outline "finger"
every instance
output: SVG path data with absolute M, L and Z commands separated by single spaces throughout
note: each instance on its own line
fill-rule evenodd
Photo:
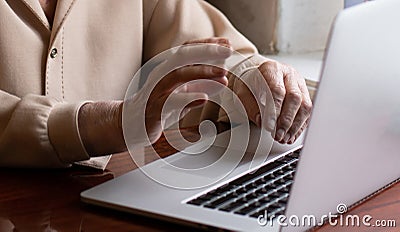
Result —
M 304 78 L 299 78 L 298 83 L 299 87 L 303 97 L 302 108 L 306 111 L 308 115 L 306 116 L 307 118 L 308 119 L 311 115 L 313 104 L 311 99 L 310 94 L 308 90 L 306 82 Z
M 167 128 L 180 121 L 191 109 L 196 108 L 203 105 L 207 102 L 208 98 L 207 94 L 203 93 L 173 93 L 168 96 L 163 105 L 161 110 L 162 120 L 164 128 Z
M 182 63 L 185 64 L 189 64 L 211 62 L 220 62 L 228 58 L 232 55 L 233 51 L 229 44 L 202 43 L 198 44 L 189 44 L 181 46 L 177 51 L 176 54 L 178 58 L 170 61 L 173 62 L 173 65 L 178 65 Z
M 195 44 L 204 44 L 202 43 L 211 44 L 217 44 L 228 47 L 230 48 L 231 46 L 230 40 L 226 38 L 220 37 L 211 37 L 213 38 L 200 39 L 188 41 L 184 43 L 184 45 Z
M 302 91 L 303 97 L 303 99 L 308 102 L 312 104 L 312 102 L 309 91 L 308 90 L 307 84 L 305 79 L 304 78 L 300 78 L 298 79 L 298 83 L 301 93 Z
M 217 51 L 219 49 L 223 54 L 228 53 L 228 55 L 231 55 L 231 52 L 232 48 L 230 40 L 226 38 L 222 37 L 211 37 L 213 38 L 200 39 L 188 41 L 189 42 L 184 43 L 184 45 L 206 44 L 211 44 L 221 46 L 225 48 L 220 48 L 216 47 Z M 192 53 L 197 54 L 194 52 L 197 52 L 197 49 L 193 49 Z M 213 52 L 213 48 L 210 47 L 209 49 Z M 181 51 L 184 52 L 185 50 L 183 47 Z M 187 47 L 190 48 L 190 47 L 191 46 Z M 202 49 L 201 47 L 200 50 Z
M 293 139 L 293 138 L 298 132 L 309 118 L 311 114 L 312 109 L 312 105 L 311 100 L 306 100 L 304 94 L 303 95 L 303 99 L 304 99 L 301 104 L 300 108 L 297 114 L 291 127 L 287 133 L 293 136 L 289 139 L 289 141 Z
M 307 108 L 301 106 L 295 118 L 291 127 L 287 133 L 283 141 L 285 143 L 286 143 L 294 138 L 305 123 L 308 118 L 310 114 L 309 113 L 310 111 L 307 105 Z
M 261 127 L 261 119 L 262 119 L 260 111 L 259 106 L 255 97 L 246 85 L 246 84 L 241 81 L 243 80 L 238 79 L 235 83 L 235 84 L 234 88 L 237 95 L 240 100 L 242 105 L 244 106 L 249 119 L 259 127 Z
M 146 107 L 146 117 L 153 120 L 150 121 L 157 121 L 161 120 L 161 115 L 166 118 L 170 117 L 173 113 L 178 112 L 184 109 L 189 109 L 197 107 L 202 105 L 206 103 L 208 99 L 207 94 L 203 93 L 172 93 L 168 95 L 164 95 L 154 99 L 151 106 Z
M 207 94 L 198 92 L 199 93 L 185 93 L 179 92 L 181 93 L 173 93 L 167 97 L 166 101 L 164 103 L 163 107 L 165 108 L 166 112 L 177 111 L 175 110 L 179 111 L 182 109 L 189 109 L 198 107 L 204 105 L 208 100 L 208 96 Z
M 285 70 L 284 82 L 286 90 L 286 93 L 281 112 L 278 119 L 277 124 L 277 130 L 275 139 L 282 142 L 286 143 L 290 139 L 292 135 L 287 133 L 289 129 L 292 125 L 294 120 L 301 105 L 302 101 L 302 94 L 298 85 L 297 78 L 292 70 L 288 69 L 289 70 Z
M 223 89 L 225 89 L 228 84 L 228 79 L 225 77 L 222 78 L 222 80 L 219 76 L 218 78 L 208 79 L 202 79 L 191 81 L 186 84 L 182 85 L 182 87 L 178 87 L 174 92 L 197 92 L 206 93 L 210 98 L 215 96 L 219 94 Z
M 227 71 L 221 68 L 212 66 L 204 65 L 197 65 L 193 66 L 186 66 L 178 69 L 172 72 L 165 77 L 158 85 L 166 92 L 170 92 L 175 91 L 176 87 L 191 81 L 202 79 L 211 79 L 224 85 L 228 84 L 227 83 L 227 79 L 224 77 L 227 75 Z
M 302 134 L 308 126 L 309 124 L 309 118 L 302 126 L 300 130 L 297 132 L 295 136 L 291 136 L 293 137 L 289 140 L 288 144 L 293 144 Z
M 254 122 L 257 126 L 262 127 L 271 132 L 275 129 L 276 116 L 275 114 L 274 99 L 268 85 L 264 79 L 263 74 L 257 70 L 246 72 L 238 81 L 234 82 L 234 89 L 245 108 L 248 116 L 250 120 Z
M 267 83 L 271 94 L 273 98 L 273 102 L 275 113 L 269 109 L 265 109 L 269 111 L 269 117 L 265 119 L 268 120 L 268 125 L 272 131 L 275 127 L 275 123 L 276 125 L 277 118 L 281 113 L 282 106 L 285 98 L 286 92 L 285 85 L 283 79 L 283 73 L 277 62 L 267 61 L 259 67 L 259 70 L 263 76 Z M 268 100 L 267 103 L 270 104 Z
M 299 110 L 289 131 L 288 134 L 292 135 L 292 137 L 288 141 L 293 140 L 295 136 L 302 127 L 304 123 L 308 120 L 311 114 L 312 108 L 312 103 L 307 87 L 306 83 L 304 79 L 305 78 L 298 78 L 298 83 L 300 90 L 302 94 L 302 99 L 303 99 Z M 299 76 L 297 73 L 296 74 Z

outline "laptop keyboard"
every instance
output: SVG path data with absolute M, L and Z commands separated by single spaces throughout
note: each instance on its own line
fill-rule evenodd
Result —
M 300 149 L 262 167 L 252 174 L 247 174 L 224 185 L 218 188 L 187 202 L 189 204 L 232 213 L 257 218 L 266 211 L 268 212 L 268 217 L 275 217 L 284 213 L 289 195 L 299 157 Z

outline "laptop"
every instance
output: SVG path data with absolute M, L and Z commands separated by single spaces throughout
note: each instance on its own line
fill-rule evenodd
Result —
M 214 184 L 196 188 L 176 188 L 159 183 L 148 177 L 148 173 L 158 173 L 167 180 L 183 186 L 202 182 L 206 183 L 213 173 L 181 173 L 168 167 L 164 161 L 183 167 L 189 167 L 195 165 L 207 165 L 228 150 L 218 143 L 204 149 L 201 143 L 195 145 L 162 160 L 155 161 L 129 173 L 83 192 L 80 197 L 86 203 L 208 229 L 218 229 L 234 231 L 302 231 L 327 221 L 327 215 L 339 215 L 367 199 L 375 193 L 396 182 L 400 176 L 400 70 L 398 63 L 400 52 L 400 31 L 397 24 L 400 20 L 400 0 L 379 0 L 347 9 L 338 15 L 332 29 L 321 76 L 321 80 L 315 103 L 310 125 L 305 136 L 304 145 L 299 144 L 284 152 L 276 152 L 260 165 L 253 167 L 247 162 L 242 162 L 226 176 Z M 193 156 L 187 155 L 194 151 L 203 149 L 202 155 Z M 304 219 L 305 215 L 309 223 L 296 223 L 296 218 Z M 236 149 L 228 149 L 230 156 L 235 157 Z M 224 169 L 229 160 L 218 163 Z M 219 135 L 217 141 L 223 140 L 226 133 Z M 241 125 L 232 130 L 241 130 Z

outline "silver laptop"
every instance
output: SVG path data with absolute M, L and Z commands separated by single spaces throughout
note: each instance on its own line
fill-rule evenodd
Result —
M 320 224 L 328 219 L 328 215 L 345 213 L 350 208 L 377 191 L 395 182 L 400 176 L 400 68 L 398 64 L 400 55 L 400 30 L 398 29 L 400 0 L 380 0 L 363 5 L 348 9 L 339 14 L 333 27 L 328 48 L 325 57 L 321 81 L 314 106 L 314 110 L 303 146 L 293 147 L 282 153 L 275 151 L 264 164 L 253 167 L 245 159 L 231 172 L 215 184 L 200 188 L 175 188 L 161 184 L 148 177 L 148 173 L 158 174 L 181 185 L 205 182 L 211 178 L 214 173 L 205 173 L 189 174 L 172 170 L 161 159 L 108 182 L 83 192 L 81 196 L 84 202 L 133 213 L 206 228 L 216 228 L 237 231 L 301 231 Z M 204 165 L 214 162 L 226 149 L 216 143 L 205 150 L 200 143 L 163 160 L 181 167 L 190 167 L 194 165 Z M 202 155 L 194 156 L 187 155 L 190 151 L 204 149 Z M 229 164 L 229 159 L 218 163 L 222 169 Z M 232 149 L 228 151 L 233 158 L 236 154 L 236 150 Z M 217 140 L 223 140 L 227 134 L 221 134 Z M 232 130 L 241 130 L 240 126 Z

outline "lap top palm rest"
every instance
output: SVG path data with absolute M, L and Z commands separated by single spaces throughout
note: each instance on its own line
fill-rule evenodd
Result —
M 151 179 L 146 173 L 158 173 L 170 181 L 181 185 L 205 182 L 213 177 L 214 173 L 182 174 L 169 168 L 162 160 L 158 160 L 110 181 L 83 192 L 80 197 L 87 203 L 147 216 L 205 228 L 239 231 L 304 231 L 324 221 L 324 215 L 346 212 L 341 209 L 354 206 L 377 191 L 399 179 L 400 175 L 400 90 L 400 69 L 397 63 L 400 52 L 400 31 L 396 23 L 400 21 L 400 0 L 379 0 L 345 10 L 339 14 L 333 26 L 323 66 L 320 83 L 309 128 L 305 136 L 304 145 L 298 144 L 284 152 L 275 150 L 264 163 L 252 169 L 250 162 L 242 161 L 233 171 L 214 184 L 199 188 L 175 188 L 166 186 Z M 217 144 L 205 149 L 202 156 L 196 156 L 196 163 L 191 162 L 188 156 L 180 152 L 164 159 L 183 168 L 195 165 L 212 163 L 227 149 Z M 277 219 L 279 215 L 288 218 L 295 216 L 301 218 L 305 215 L 311 215 L 317 219 L 315 223 L 303 224 L 279 223 Z M 231 161 L 218 162 L 222 169 Z M 233 148 L 228 154 L 235 158 L 236 152 Z

